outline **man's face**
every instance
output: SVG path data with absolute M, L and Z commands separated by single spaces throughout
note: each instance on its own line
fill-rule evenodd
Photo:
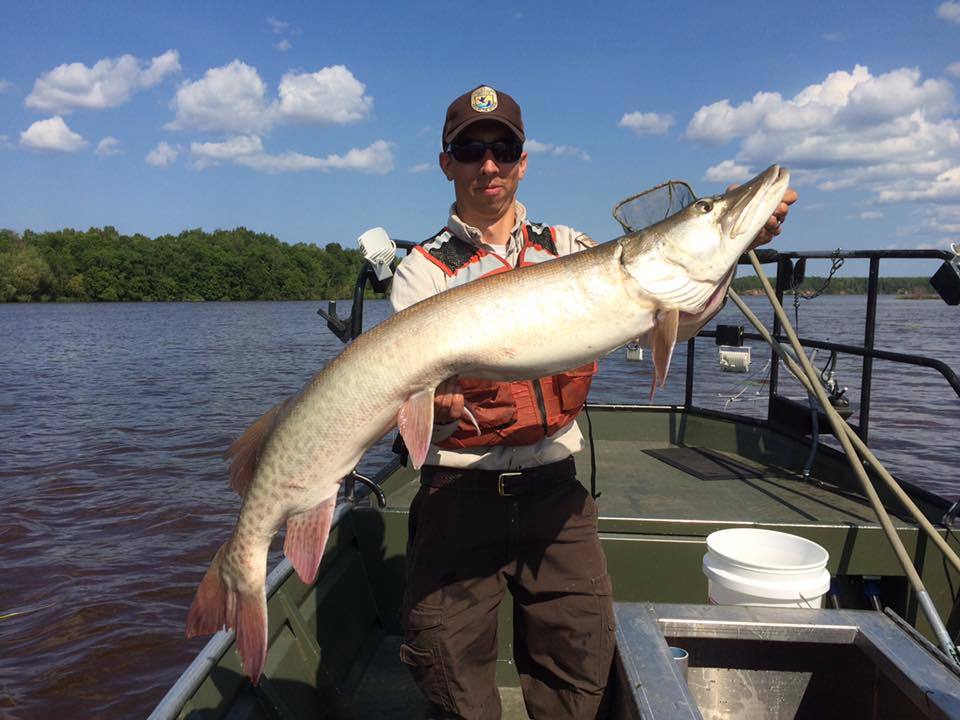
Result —
M 454 182 L 457 212 L 464 221 L 474 224 L 478 221 L 494 222 L 512 209 L 519 182 L 524 177 L 527 161 L 527 153 L 523 152 L 517 162 L 498 162 L 488 149 L 483 158 L 475 162 L 459 162 L 449 153 L 441 153 L 439 157 L 440 166 L 448 180 Z M 467 128 L 455 140 L 456 144 L 470 141 L 491 142 L 501 141 L 512 142 L 516 140 L 511 131 L 499 122 L 478 122 Z

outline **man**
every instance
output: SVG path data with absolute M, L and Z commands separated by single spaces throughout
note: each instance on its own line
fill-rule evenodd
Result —
M 508 588 L 514 597 L 514 657 L 529 715 L 534 718 L 592 718 L 598 716 L 614 650 L 612 589 L 597 531 L 597 508 L 576 477 L 572 454 L 585 445 L 575 419 L 584 404 L 596 363 L 538 380 L 508 383 L 452 377 L 436 389 L 435 430 L 410 514 L 404 618 L 406 633 L 401 655 L 430 704 L 428 718 L 499 719 L 500 702 L 495 679 L 497 609 Z M 452 101 L 446 113 L 439 164 L 446 178 L 454 184 L 455 198 L 446 227 L 410 253 L 396 269 L 390 300 L 397 311 L 435 294 L 483 276 L 577 252 L 596 243 L 566 226 L 546 226 L 531 221 L 515 194 L 527 168 L 524 127 L 519 106 L 509 95 L 482 85 Z M 776 235 L 788 209 L 783 203 L 758 244 Z M 708 318 L 704 317 L 680 327 L 680 340 L 693 335 Z M 464 323 L 497 323 L 479 307 Z

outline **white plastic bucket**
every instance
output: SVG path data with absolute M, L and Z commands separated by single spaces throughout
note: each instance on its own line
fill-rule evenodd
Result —
M 752 605 L 782 607 L 816 608 L 823 606 L 823 597 L 830 585 L 830 575 L 826 568 L 829 555 L 823 547 L 807 539 L 786 533 L 754 528 L 732 528 L 711 533 L 707 539 L 708 550 L 703 559 L 703 570 L 708 579 L 708 595 L 711 603 L 723 605 Z

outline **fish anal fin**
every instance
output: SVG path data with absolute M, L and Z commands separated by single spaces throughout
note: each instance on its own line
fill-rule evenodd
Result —
M 287 520 L 287 526 L 284 547 L 284 553 L 291 563 L 302 581 L 308 585 L 314 582 L 330 531 L 337 497 L 335 495 L 308 511 L 290 516 Z
M 679 323 L 679 310 L 661 310 L 656 313 L 652 343 L 653 351 L 654 377 L 651 387 L 649 398 L 652 402 L 657 386 L 662 387 L 668 373 L 678 333 Z
M 419 469 L 426 458 L 433 432 L 434 404 L 434 388 L 429 388 L 411 395 L 403 404 L 398 413 L 397 421 L 399 430 L 410 455 L 414 468 Z
M 238 594 L 236 613 L 236 636 L 237 648 L 242 660 L 243 668 L 253 684 L 257 685 L 267 659 L 267 611 L 265 594 L 263 592 L 252 594 Z
M 269 410 L 246 429 L 243 434 L 234 441 L 223 455 L 230 463 L 229 473 L 231 486 L 241 497 L 245 497 L 252 482 L 260 449 L 272 430 L 277 419 L 292 398 L 287 398 Z

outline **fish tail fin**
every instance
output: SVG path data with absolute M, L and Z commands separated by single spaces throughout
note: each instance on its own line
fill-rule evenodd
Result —
M 302 581 L 307 584 L 312 584 L 316 577 L 319 566 L 331 528 L 337 497 L 334 495 L 308 511 L 290 516 L 287 520 L 287 527 L 284 545 L 284 552 Z
M 199 587 L 188 613 L 185 633 L 187 638 L 214 633 L 224 628 L 236 628 L 236 643 L 242 659 L 244 670 L 256 685 L 266 660 L 267 650 L 267 616 L 264 584 L 261 580 L 259 589 L 252 592 L 242 592 L 233 588 L 237 583 L 228 582 L 224 559 L 229 542 L 219 548 Z

